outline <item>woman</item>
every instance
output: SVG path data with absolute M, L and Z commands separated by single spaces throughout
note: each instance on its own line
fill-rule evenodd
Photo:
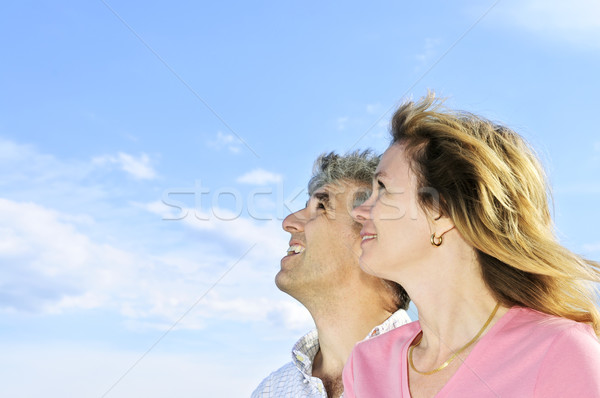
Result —
M 368 273 L 400 283 L 409 294 L 419 312 L 419 320 L 377 337 L 357 344 L 344 369 L 345 397 L 563 397 L 600 397 L 600 320 L 593 283 L 600 281 L 598 264 L 581 258 L 561 246 L 554 236 L 547 198 L 548 192 L 544 174 L 537 159 L 521 137 L 509 129 L 470 114 L 447 111 L 431 94 L 418 103 L 408 103 L 400 107 L 392 121 L 392 144 L 383 155 L 375 176 L 373 193 L 365 203 L 353 211 L 353 217 L 363 225 L 361 267 Z

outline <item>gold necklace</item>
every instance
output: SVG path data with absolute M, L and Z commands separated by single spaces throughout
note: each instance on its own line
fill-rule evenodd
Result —
M 416 372 L 423 375 L 430 375 L 435 373 L 447 367 L 458 355 L 469 347 L 478 340 L 481 335 L 491 322 L 498 310 L 500 305 L 498 302 L 493 311 L 483 326 L 475 336 L 467 343 L 462 347 L 456 351 L 454 353 L 451 357 L 440 366 L 430 371 L 423 372 L 416 369 L 414 365 L 412 356 L 413 354 L 413 349 L 420 344 L 423 336 L 421 331 L 421 335 L 417 343 L 409 348 L 408 357 L 409 363 L 412 369 Z

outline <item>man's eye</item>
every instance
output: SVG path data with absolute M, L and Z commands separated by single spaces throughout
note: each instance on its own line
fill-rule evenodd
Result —
M 385 185 L 379 180 L 377 180 L 378 190 L 385 189 L 386 189 Z
M 318 209 L 322 209 L 325 210 L 325 205 L 321 202 L 317 202 L 316 208 Z

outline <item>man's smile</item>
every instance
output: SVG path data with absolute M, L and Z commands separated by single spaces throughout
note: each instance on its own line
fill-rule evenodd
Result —
M 286 256 L 289 256 L 298 254 L 304 252 L 305 248 L 305 247 L 299 244 L 293 244 L 292 246 L 291 244 L 287 250 L 287 252 Z

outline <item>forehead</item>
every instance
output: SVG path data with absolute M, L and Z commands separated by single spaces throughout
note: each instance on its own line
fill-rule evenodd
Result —
M 343 200 L 343 199 L 353 195 L 360 189 L 364 189 L 364 184 L 360 184 L 355 182 L 344 180 L 342 180 L 335 183 L 326 184 L 318 189 L 311 195 L 311 199 L 314 198 L 318 198 L 327 195 L 331 201 L 336 200 Z
M 406 156 L 404 148 L 401 144 L 392 144 L 384 153 L 376 170 L 375 176 L 385 178 L 396 180 L 404 180 L 409 178 L 409 174 L 412 174 Z

